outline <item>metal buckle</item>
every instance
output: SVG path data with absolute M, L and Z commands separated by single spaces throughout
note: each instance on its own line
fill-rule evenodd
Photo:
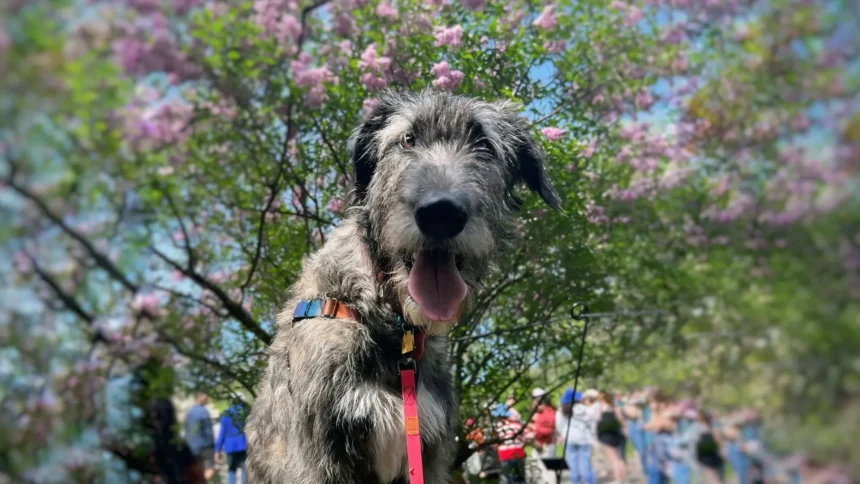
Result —
M 411 324 L 408 324 L 400 314 L 396 314 L 395 316 L 400 326 L 402 334 L 401 341 L 401 357 L 398 363 L 399 372 L 406 369 L 411 369 L 417 373 L 417 361 L 412 358 L 415 347 L 415 331 Z

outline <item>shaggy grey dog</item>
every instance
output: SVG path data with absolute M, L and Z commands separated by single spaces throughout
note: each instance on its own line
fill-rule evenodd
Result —
M 542 152 L 512 105 L 431 92 L 417 93 L 384 93 L 366 121 L 353 135 L 352 157 L 355 171 L 355 187 L 346 217 L 324 246 L 306 260 L 291 301 L 278 318 L 278 333 L 270 349 L 268 368 L 246 427 L 249 449 L 248 468 L 251 483 L 329 484 L 408 483 L 404 422 L 398 367 L 402 330 L 396 319 L 398 314 L 427 334 L 423 359 L 417 364 L 418 402 L 425 479 L 428 484 L 448 483 L 455 445 L 457 409 L 447 361 L 445 334 L 464 312 L 509 236 L 506 227 L 520 204 L 514 188 L 521 181 L 556 209 L 559 200 L 544 171 Z M 356 310 L 362 320 L 317 318 L 291 323 L 297 301 L 332 297 Z

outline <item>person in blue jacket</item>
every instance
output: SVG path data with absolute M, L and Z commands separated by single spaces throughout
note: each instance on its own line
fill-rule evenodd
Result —
M 222 451 L 227 454 L 228 474 L 228 484 L 236 484 L 236 471 L 241 469 L 242 484 L 247 484 L 247 480 L 245 468 L 246 452 L 247 448 L 246 437 L 243 431 L 246 413 L 240 405 L 232 405 L 221 414 L 220 421 L 220 428 L 215 448 L 216 453 L 215 457 L 216 461 L 220 461 Z

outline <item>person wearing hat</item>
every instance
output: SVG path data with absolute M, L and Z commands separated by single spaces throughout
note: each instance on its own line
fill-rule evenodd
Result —
M 587 409 L 581 402 L 583 395 L 570 389 L 566 389 L 560 401 L 560 409 L 556 414 L 555 427 L 559 440 L 564 446 L 564 456 L 570 472 L 570 476 L 572 484 L 596 484 L 597 480 L 593 468 L 591 458 L 591 451 L 592 431 L 594 424 Z
M 509 484 L 525 484 L 525 448 L 522 424 L 513 418 L 507 405 L 499 402 L 491 411 L 491 415 L 495 420 L 496 437 L 499 442 L 497 449 L 498 458 L 502 468 L 502 482 Z
M 541 457 L 555 457 L 554 435 L 555 425 L 555 409 L 548 400 L 546 391 L 541 388 L 535 388 L 532 392 L 532 409 L 533 415 L 528 427 L 527 433 L 532 436 L 533 444 L 535 448 L 539 451 Z
M 554 481 L 554 474 L 546 468 L 543 458 L 554 458 L 556 452 L 554 439 L 555 435 L 555 409 L 549 400 L 549 396 L 544 388 L 535 388 L 532 392 L 532 416 L 527 428 L 526 433 L 533 446 L 532 457 L 535 471 L 543 476 L 543 481 L 549 483 Z

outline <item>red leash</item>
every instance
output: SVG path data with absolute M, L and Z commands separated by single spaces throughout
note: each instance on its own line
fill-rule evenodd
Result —
M 421 446 L 420 430 L 417 400 L 417 391 L 415 377 L 416 362 L 422 357 L 424 348 L 424 333 L 419 331 L 415 335 L 412 330 L 404 330 L 402 341 L 402 356 L 400 373 L 406 441 L 407 461 L 409 469 L 409 484 L 424 484 L 424 479 Z

